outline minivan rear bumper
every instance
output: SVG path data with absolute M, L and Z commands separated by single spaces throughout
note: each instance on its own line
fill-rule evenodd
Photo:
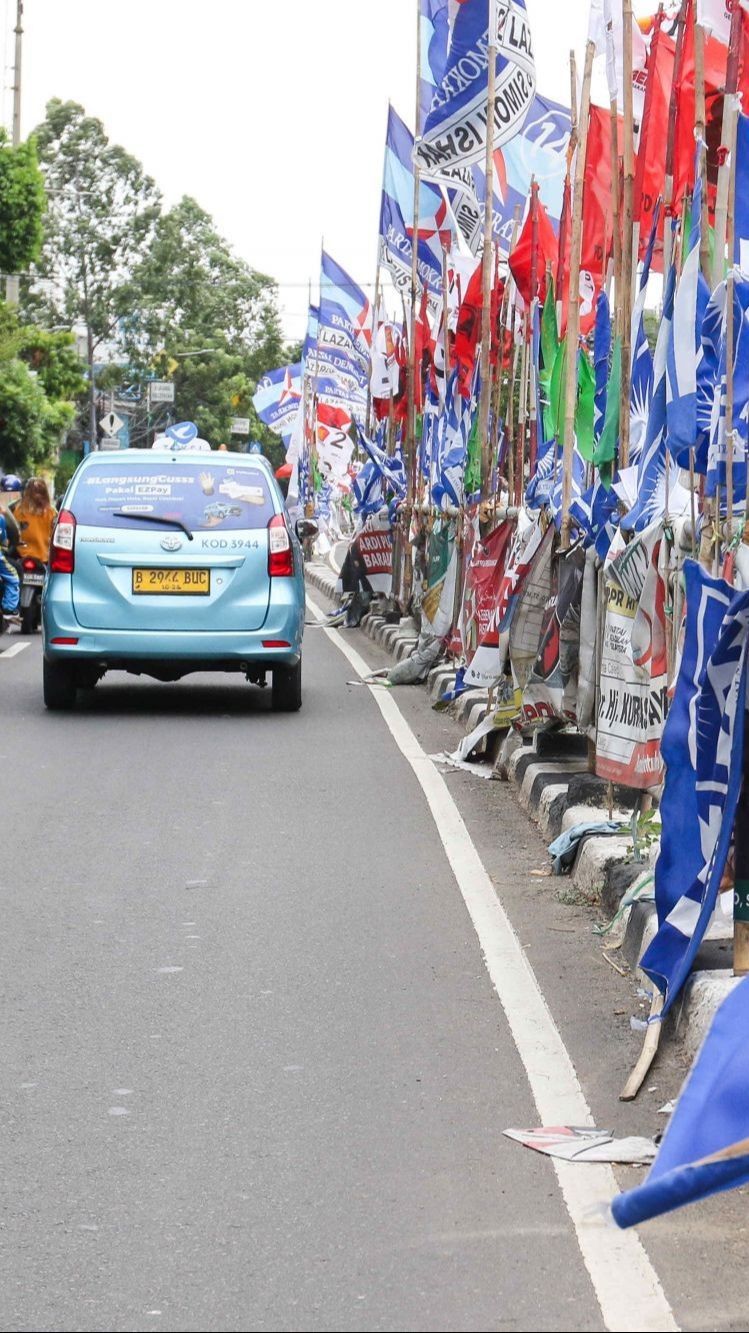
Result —
M 250 631 L 198 631 L 95 629 L 82 627 L 74 615 L 70 590 L 71 576 L 59 574 L 48 579 L 43 606 L 43 655 L 50 661 L 74 660 L 100 664 L 107 669 L 137 669 L 138 662 L 184 663 L 194 670 L 242 670 L 242 663 L 293 666 L 300 660 L 304 623 L 304 601 L 297 579 L 281 580 L 273 590 L 266 620 L 261 629 Z M 59 638 L 76 641 L 63 644 L 52 642 Z

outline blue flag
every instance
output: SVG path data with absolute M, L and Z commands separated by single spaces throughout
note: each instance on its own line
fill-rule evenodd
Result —
M 413 136 L 391 105 L 389 111 L 383 177 L 380 220 L 380 258 L 391 272 L 396 287 L 404 293 L 410 292 L 413 250 L 414 220 Z M 420 184 L 417 271 L 420 284 L 436 295 L 442 293 L 442 248 L 451 246 L 452 232 L 443 193 L 436 187 L 426 182 Z
M 531 32 L 524 0 L 506 0 L 499 6 L 492 0 L 464 0 L 455 13 L 443 75 L 436 85 L 415 156 L 425 178 L 450 181 L 453 170 L 481 163 L 485 154 L 490 13 L 496 15 L 496 97 L 494 111 L 494 146 L 499 148 L 510 140 L 522 127 L 535 95 L 535 71 Z
M 624 1229 L 677 1208 L 749 1182 L 749 1044 L 745 1038 L 749 1024 L 749 978 L 744 979 L 721 1004 L 675 1108 L 653 1166 L 643 1184 L 616 1197 L 611 1204 L 616 1223 Z
M 694 448 L 697 440 L 697 382 L 703 320 L 709 298 L 707 285 L 700 271 L 702 184 L 700 173 L 700 156 L 705 144 L 699 143 L 697 150 L 689 248 L 675 297 L 673 318 L 667 358 L 667 434 L 669 451 L 681 467 L 689 467 L 689 450 Z
M 407 481 L 405 468 L 402 457 L 398 454 L 389 457 L 385 450 L 370 439 L 360 430 L 358 434 L 359 442 L 378 472 L 383 482 L 392 492 L 399 501 L 406 497 Z
M 709 497 L 715 496 L 719 488 L 724 491 L 726 486 L 727 460 L 731 452 L 734 503 L 744 506 L 747 484 L 747 452 L 749 405 L 749 282 L 736 279 L 733 286 L 733 406 L 731 439 L 727 427 L 727 307 L 724 311 L 721 331 L 718 392 L 713 412 L 707 463 L 705 494 Z M 721 498 L 725 504 L 725 493 Z
M 656 347 L 653 372 L 653 384 L 644 439 L 638 462 L 637 498 L 633 507 L 620 521 L 624 531 L 642 531 L 665 513 L 667 452 L 666 445 L 666 385 L 667 357 L 674 311 L 674 299 L 676 280 L 675 268 L 672 264 L 667 278 L 662 316 Z M 672 466 L 669 480 L 676 480 Z
M 644 309 L 660 213 L 660 200 L 654 210 L 650 236 L 641 272 L 639 293 L 632 313 L 631 336 L 630 440 L 629 453 L 629 464 L 633 466 L 638 462 L 645 441 L 654 378 L 653 361 L 644 324 Z
M 445 70 L 449 41 L 449 0 L 419 0 L 420 25 L 419 29 L 421 81 L 419 95 L 419 115 L 418 134 L 422 135 L 437 86 L 441 83 Z
M 606 413 L 607 394 L 611 348 L 611 319 L 609 303 L 606 293 L 602 290 L 597 302 L 594 338 L 594 363 L 595 385 L 594 414 L 594 437 L 597 443 L 602 433 Z
M 745 276 L 749 276 L 749 116 L 740 113 L 738 117 L 736 153 L 736 179 L 734 217 L 735 234 L 734 253 L 734 263 Z
M 666 774 L 661 810 L 663 829 L 660 855 L 655 867 L 655 895 L 660 929 L 641 960 L 641 967 L 664 994 L 663 1016 L 672 1006 L 689 974 L 715 905 L 732 835 L 736 808 L 741 787 L 749 621 L 749 592 L 736 592 L 726 581 L 710 578 L 696 561 L 687 561 L 684 568 L 687 610 L 684 649 L 673 702 L 666 724 L 662 745 Z
M 432 481 L 431 488 L 432 500 L 437 507 L 444 509 L 450 506 L 460 506 L 464 496 L 464 479 L 469 437 L 477 401 L 477 387 L 474 383 L 474 391 L 467 399 L 460 393 L 458 387 L 458 370 L 452 372 L 447 388 L 445 408 L 441 421 L 432 462 Z

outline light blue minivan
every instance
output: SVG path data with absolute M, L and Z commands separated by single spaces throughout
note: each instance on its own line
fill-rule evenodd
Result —
M 68 487 L 53 535 L 49 568 L 43 596 L 44 700 L 48 709 L 72 709 L 79 689 L 92 689 L 107 671 L 123 671 L 171 682 L 197 671 L 241 672 L 251 683 L 264 684 L 269 671 L 272 676 L 272 707 L 278 711 L 295 711 L 302 705 L 301 658 L 305 611 L 303 560 L 298 538 L 315 535 L 315 525 L 302 519 L 292 531 L 272 469 L 263 456 L 223 452 L 202 453 L 164 449 L 92 453 L 81 464 Z

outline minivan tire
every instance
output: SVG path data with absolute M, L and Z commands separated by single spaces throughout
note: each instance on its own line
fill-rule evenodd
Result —
M 298 711 L 302 704 L 302 665 L 300 660 L 295 667 L 277 667 L 272 670 L 272 711 L 289 712 Z
M 74 707 L 76 699 L 76 686 L 74 673 L 71 664 L 53 662 L 43 659 L 43 694 L 45 706 L 49 710 L 57 711 L 70 710 Z

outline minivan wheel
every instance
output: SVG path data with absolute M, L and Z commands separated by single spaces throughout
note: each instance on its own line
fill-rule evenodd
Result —
M 274 711 L 290 712 L 300 710 L 302 703 L 302 668 L 301 659 L 295 667 L 277 667 L 272 670 L 272 707 Z
M 76 698 L 76 685 L 72 665 L 68 663 L 50 662 L 44 658 L 43 665 L 43 692 L 44 702 L 47 709 L 56 711 L 73 709 Z

